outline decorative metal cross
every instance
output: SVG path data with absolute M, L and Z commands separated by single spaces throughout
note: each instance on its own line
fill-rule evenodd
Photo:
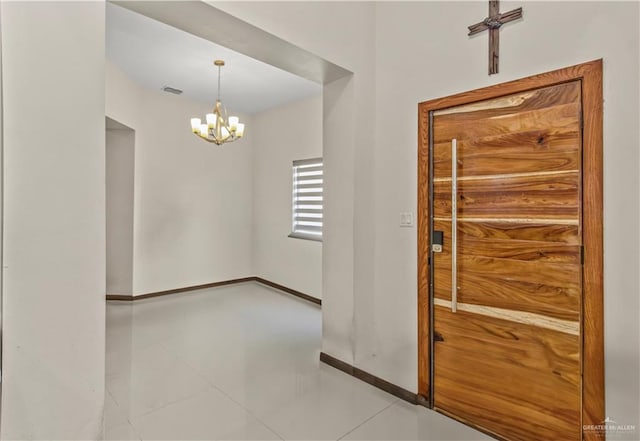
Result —
M 523 16 L 522 7 L 503 13 L 499 13 L 499 0 L 489 0 L 489 16 L 481 22 L 468 27 L 469 31 L 469 36 L 473 35 L 488 29 L 489 31 L 489 75 L 498 73 L 499 51 L 499 28 L 504 24 L 511 21 L 519 19 Z

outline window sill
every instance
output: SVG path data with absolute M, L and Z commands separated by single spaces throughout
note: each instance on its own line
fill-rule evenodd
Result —
M 306 234 L 302 233 L 293 232 L 288 235 L 288 237 L 293 238 L 307 240 L 318 242 L 322 242 L 322 238 L 320 235 L 320 237 L 313 235 Z

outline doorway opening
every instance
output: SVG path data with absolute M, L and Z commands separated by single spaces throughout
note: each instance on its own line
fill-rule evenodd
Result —
M 135 139 L 135 131 L 113 119 L 106 117 L 106 155 L 105 160 L 106 168 L 106 295 L 116 295 L 131 296 L 133 291 L 133 255 L 134 183 Z

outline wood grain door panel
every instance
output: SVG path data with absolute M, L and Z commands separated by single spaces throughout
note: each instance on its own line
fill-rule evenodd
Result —
M 458 262 L 458 285 L 457 300 L 461 303 L 475 304 L 539 314 L 559 319 L 578 322 L 580 317 L 580 299 L 581 289 L 580 285 L 581 269 L 579 265 L 550 264 L 543 265 L 531 262 L 506 263 L 505 259 L 481 258 L 463 256 Z M 439 256 L 434 263 L 437 268 L 435 276 L 443 281 L 435 286 L 435 298 L 451 300 L 451 266 L 444 264 L 439 267 Z M 462 248 L 458 254 L 464 253 Z
M 458 177 L 458 217 L 461 221 L 467 218 L 500 219 L 534 219 L 538 220 L 553 219 L 563 221 L 558 223 L 578 223 L 580 204 L 579 196 L 580 178 L 579 171 L 567 172 L 545 174 L 536 174 L 485 176 L 473 179 L 466 175 Z M 434 182 L 434 215 L 437 220 L 451 218 L 451 180 Z
M 437 408 L 504 438 L 521 441 L 558 440 L 580 439 L 580 342 L 577 336 L 558 331 L 461 311 L 454 314 L 444 307 L 436 306 L 435 312 L 440 318 L 437 326 L 446 341 L 436 344 L 436 365 L 434 390 Z
M 546 87 L 526 92 L 436 111 L 434 115 L 434 145 L 447 142 L 454 138 L 460 137 L 462 132 L 469 138 L 481 138 L 492 136 L 518 133 L 541 129 L 553 132 L 570 130 L 576 127 L 575 115 L 576 109 L 581 106 L 580 99 L 581 84 L 578 80 L 568 83 Z
M 435 343 L 433 396 L 435 408 L 504 438 L 518 440 L 578 440 L 581 436 L 581 390 L 582 238 L 581 215 L 582 181 L 581 82 L 574 81 L 438 111 L 433 113 L 433 183 L 432 212 L 434 229 L 444 233 L 444 251 L 433 256 L 433 278 L 434 330 L 444 339 Z M 457 279 L 455 284 L 458 310 L 452 313 L 452 187 L 451 148 L 454 137 L 457 141 Z
M 542 171 L 569 171 L 579 169 L 580 161 L 579 125 L 572 121 L 567 128 L 559 129 L 541 128 L 471 139 L 459 146 L 459 155 L 464 158 L 464 162 L 459 164 L 459 171 L 463 175 L 490 175 L 501 169 L 508 170 L 512 173 L 532 173 Z M 434 144 L 434 171 L 436 177 L 451 177 L 451 146 L 450 141 Z

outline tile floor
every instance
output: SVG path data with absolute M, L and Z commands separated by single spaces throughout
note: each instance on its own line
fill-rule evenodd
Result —
M 105 439 L 114 440 L 419 440 L 485 440 L 490 438 L 441 415 L 421 407 L 411 405 L 318 361 L 321 341 L 321 311 L 317 306 L 254 283 L 248 283 L 129 303 L 109 302 L 107 308 L 107 348 L 105 422 Z

